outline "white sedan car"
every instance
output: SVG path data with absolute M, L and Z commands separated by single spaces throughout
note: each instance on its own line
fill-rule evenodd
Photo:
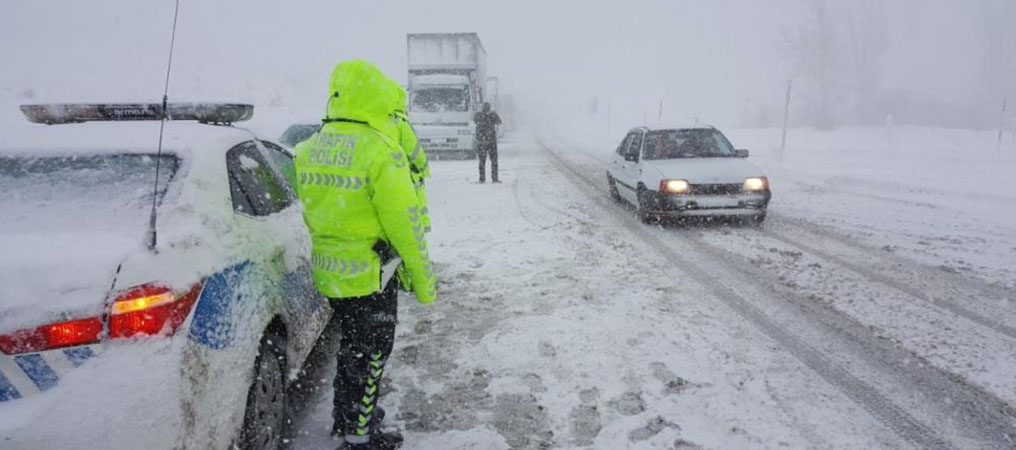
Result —
M 252 107 L 245 105 L 169 105 L 161 155 L 157 153 L 162 105 L 78 105 L 22 107 L 29 120 L 53 125 L 25 125 L 23 132 L 0 136 L 0 304 L 0 447 L 7 449 L 279 449 L 285 416 L 286 392 L 331 317 L 331 309 L 314 288 L 310 273 L 310 240 L 291 183 L 294 172 L 291 156 L 279 147 L 229 123 L 251 117 Z
M 757 166 L 747 161 L 748 151 L 735 149 L 720 131 L 709 125 L 677 128 L 653 129 L 643 127 L 632 129 L 617 148 L 607 167 L 607 178 L 610 195 L 616 200 L 629 202 L 635 206 L 639 217 L 646 223 L 663 217 L 700 216 L 731 216 L 744 218 L 756 223 L 764 221 L 771 195 L 768 179 Z

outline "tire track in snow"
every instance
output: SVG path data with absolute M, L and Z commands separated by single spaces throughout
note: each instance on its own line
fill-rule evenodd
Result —
M 674 251 L 656 236 L 634 222 L 628 213 L 605 203 L 608 199 L 605 195 L 601 198 L 593 195 L 585 187 L 591 187 L 593 192 L 603 193 L 604 189 L 597 181 L 591 179 L 540 142 L 552 163 L 594 201 L 613 215 L 621 224 L 667 260 L 695 279 L 716 297 L 776 342 L 795 357 L 900 436 L 922 448 L 946 449 L 952 447 L 933 430 L 882 395 L 873 387 L 855 376 L 851 372 L 827 358 L 823 353 L 779 325 L 760 310 L 692 261 Z M 1003 424 L 1002 428 L 1009 428 Z
M 970 384 L 962 377 L 928 363 L 924 358 L 874 335 L 867 326 L 833 308 L 812 302 L 808 297 L 792 288 L 778 289 L 779 282 L 772 281 L 769 288 L 778 298 L 794 306 L 810 322 L 820 324 L 825 332 L 840 339 L 837 345 L 847 348 L 847 354 L 860 359 L 883 374 L 877 381 L 882 384 L 883 391 L 903 395 L 911 408 L 919 408 L 923 411 L 934 411 L 934 420 L 958 431 L 953 434 L 979 444 L 978 448 L 993 448 L 1013 449 L 1016 442 L 1016 411 L 995 395 L 975 385 Z M 699 252 L 719 261 L 732 270 L 753 275 L 759 281 L 773 276 L 765 270 L 751 265 L 741 255 L 705 242 L 700 236 L 684 238 Z M 984 447 L 986 438 L 992 446 Z
M 890 265 L 906 266 L 910 270 L 926 278 L 933 279 L 941 279 L 949 286 L 957 285 L 968 293 L 983 298 L 1013 298 L 1016 294 L 1016 290 L 997 286 L 981 280 L 943 271 L 939 268 L 920 262 L 860 243 L 846 235 L 835 231 L 825 226 L 797 218 L 778 213 L 770 212 L 769 217 L 777 220 L 769 223 L 770 232 L 774 226 L 782 229 L 795 227 L 818 237 L 835 242 L 874 259 L 882 261 Z
M 958 305 L 954 300 L 928 295 L 904 283 L 873 271 L 840 257 L 795 240 L 780 233 L 764 229 L 759 229 L 760 233 L 775 240 L 779 241 L 836 264 L 862 276 L 869 281 L 883 285 L 906 295 L 929 303 L 939 308 L 944 309 L 957 316 L 962 317 L 981 326 L 1014 339 L 1016 339 L 1016 328 L 1006 324 L 1003 316 L 992 318 Z

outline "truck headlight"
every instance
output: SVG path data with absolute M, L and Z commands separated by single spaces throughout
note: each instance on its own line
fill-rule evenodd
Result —
M 748 191 L 763 191 L 768 189 L 769 183 L 767 177 L 752 177 L 750 178 L 746 178 L 743 183 L 743 190 Z
M 687 180 L 679 179 L 672 180 L 662 180 L 660 183 L 660 193 L 668 193 L 679 194 L 688 192 L 690 189 L 690 184 Z
M 458 135 L 471 135 L 473 134 L 473 130 L 469 129 L 459 129 L 457 132 Z

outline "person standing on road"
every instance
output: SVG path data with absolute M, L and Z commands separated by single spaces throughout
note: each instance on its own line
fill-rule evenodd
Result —
M 340 346 L 337 356 L 337 373 L 334 381 L 333 434 L 342 441 L 338 449 L 397 449 L 403 438 L 398 432 L 381 432 L 378 406 L 379 384 L 394 344 L 397 310 L 398 280 L 389 274 L 392 259 L 400 256 L 417 301 L 424 303 L 436 301 L 436 284 L 407 160 L 397 141 L 398 131 L 391 117 L 394 99 L 388 80 L 377 67 L 367 61 L 356 60 L 339 63 L 331 74 L 327 111 L 321 131 L 295 147 L 295 158 L 299 194 L 313 246 L 311 259 L 315 287 L 329 299 L 334 311 L 330 329 L 338 329 Z
M 474 115 L 474 121 L 476 124 L 476 142 L 479 164 L 479 183 L 485 183 L 485 164 L 487 155 L 489 155 L 491 162 L 491 178 L 493 183 L 499 183 L 498 174 L 497 127 L 501 124 L 501 120 L 497 113 L 491 110 L 491 106 L 489 102 L 484 102 L 482 111 L 478 112 Z

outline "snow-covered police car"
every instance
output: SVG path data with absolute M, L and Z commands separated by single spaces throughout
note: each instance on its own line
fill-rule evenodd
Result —
M 0 447 L 7 449 L 123 448 L 128 449 L 278 449 L 285 412 L 286 391 L 330 318 L 331 310 L 314 288 L 310 272 L 310 241 L 292 185 L 294 174 L 292 158 L 282 148 L 230 123 L 252 117 L 250 105 L 192 104 L 162 104 L 128 105 L 38 105 L 21 107 L 30 121 L 54 126 L 25 124 L 19 132 L 0 135 L 0 325 Z M 160 138 L 160 119 L 166 117 L 164 136 Z
M 764 221 L 771 195 L 768 179 L 757 166 L 747 161 L 748 151 L 735 149 L 721 132 L 713 126 L 696 126 L 688 127 L 652 129 L 645 127 L 633 128 L 619 145 L 607 166 L 607 181 L 611 197 L 618 201 L 626 201 L 635 205 L 639 217 L 646 223 L 661 217 L 694 216 L 739 216 L 757 223 Z

